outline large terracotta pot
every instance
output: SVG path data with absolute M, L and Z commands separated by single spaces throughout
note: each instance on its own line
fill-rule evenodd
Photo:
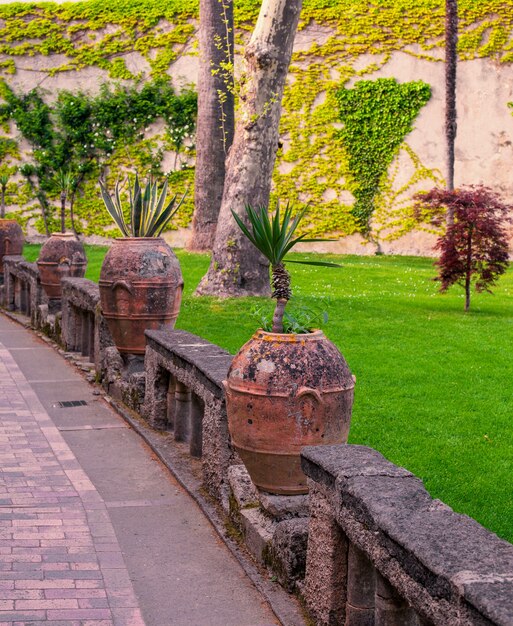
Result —
M 101 271 L 99 285 L 102 310 L 119 353 L 140 355 L 144 354 L 146 345 L 144 331 L 150 329 L 173 328 L 179 312 L 183 287 L 183 280 L 178 260 L 169 246 L 162 238 L 117 238 L 104 259 Z
M 87 262 L 83 244 L 77 240 L 73 233 L 53 233 L 41 248 L 37 263 L 42 287 L 49 299 L 60 299 L 62 295 L 61 279 L 67 277 L 82 278 L 85 274 Z
M 0 274 L 3 274 L 3 257 L 9 255 L 21 255 L 22 253 L 24 240 L 23 232 L 16 220 L 0 219 Z
M 280 494 L 298 494 L 307 493 L 306 479 L 300 467 L 300 449 L 304 446 L 343 443 L 347 442 L 353 401 L 354 381 L 346 362 L 336 346 L 319 331 L 306 334 L 277 334 L 259 330 L 241 349 L 232 362 L 225 385 L 229 428 L 233 444 L 243 461 L 255 485 L 265 491 Z

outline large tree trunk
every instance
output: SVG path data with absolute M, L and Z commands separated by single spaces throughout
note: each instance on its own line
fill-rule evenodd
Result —
M 202 295 L 215 295 L 223 297 L 247 295 L 270 295 L 268 263 L 250 242 L 243 235 L 231 214 L 231 209 L 247 222 L 245 205 L 268 206 L 272 176 L 278 145 L 282 95 L 290 63 L 295 35 L 300 15 L 302 0 L 263 0 L 258 20 L 244 55 L 245 73 L 241 94 L 240 116 L 237 122 L 234 141 L 228 157 L 224 191 L 211 263 L 208 272 L 199 285 L 197 292 Z
M 474 228 L 470 227 L 467 240 L 466 268 L 465 283 L 465 311 L 468 311 L 470 308 L 470 295 L 471 289 L 472 267 L 472 251 L 473 229 Z
M 1 187 L 0 198 L 0 218 L 4 220 L 5 214 L 5 204 L 6 186 L 2 185 Z
M 233 141 L 234 125 L 233 68 L 233 0 L 200 0 L 199 54 L 200 62 L 198 80 L 198 112 L 196 138 L 195 207 L 192 227 L 192 237 L 188 246 L 190 250 L 211 250 L 214 243 L 215 233 L 224 189 L 226 155 Z
M 457 130 L 456 113 L 456 87 L 457 63 L 458 19 L 458 9 L 457 0 L 446 0 L 445 39 L 445 71 L 446 93 L 445 127 L 447 147 L 447 189 L 450 191 L 454 190 L 455 139 Z M 454 218 L 452 209 L 447 211 L 447 221 L 449 225 L 453 223 Z

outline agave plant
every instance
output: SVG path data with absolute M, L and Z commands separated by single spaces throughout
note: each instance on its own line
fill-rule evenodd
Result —
M 307 209 L 307 207 L 293 217 L 292 208 L 288 202 L 281 219 L 279 203 L 274 214 L 270 217 L 266 206 L 254 208 L 246 204 L 245 208 L 251 229 L 246 226 L 240 217 L 232 210 L 233 217 L 244 234 L 253 244 L 268 260 L 271 266 L 271 285 L 273 290 L 272 295 L 277 301 L 274 313 L 272 329 L 274 333 L 283 333 L 283 318 L 286 304 L 291 297 L 290 276 L 284 265 L 285 256 L 298 242 L 308 242 L 331 241 L 326 239 L 307 238 L 306 234 L 294 237 L 295 232 Z M 297 260 L 286 259 L 288 262 L 329 267 L 340 267 L 340 265 L 332 262 Z
M 109 194 L 103 182 L 99 181 L 103 200 L 107 209 L 124 236 L 131 237 L 158 237 L 176 213 L 182 204 L 187 192 L 183 196 L 175 207 L 177 194 L 166 204 L 168 181 L 166 180 L 159 194 L 156 182 L 149 179 L 144 189 L 140 186 L 138 174 L 136 173 L 134 184 L 131 186 L 128 178 L 129 191 L 130 221 L 126 222 L 120 192 L 121 191 L 119 180 L 116 184 L 113 197 Z

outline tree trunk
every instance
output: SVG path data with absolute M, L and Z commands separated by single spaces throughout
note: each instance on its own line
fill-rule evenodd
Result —
M 198 111 L 196 137 L 195 210 L 192 225 L 192 237 L 188 245 L 188 249 L 204 251 L 212 249 L 224 189 L 226 156 L 233 140 L 234 128 L 233 59 L 233 0 L 200 0 L 199 52 L 200 60 L 198 79 Z
M 5 201 L 6 187 L 2 185 L 1 189 L 0 206 L 0 218 L 4 220 L 5 214 Z
M 67 197 L 65 192 L 61 192 L 60 196 L 61 206 L 60 218 L 61 224 L 61 233 L 65 233 L 66 228 L 65 227 L 65 211 L 66 199 Z
M 458 26 L 458 9 L 457 0 L 446 0 L 445 39 L 445 71 L 446 93 L 445 128 L 447 147 L 447 188 L 450 192 L 454 189 L 455 140 L 457 131 L 456 96 L 457 58 Z M 447 215 L 447 220 L 448 226 L 452 224 L 454 220 L 453 210 L 448 208 Z
M 29 175 L 25 177 L 32 191 L 36 197 L 40 205 L 45 231 L 46 237 L 50 236 L 48 221 L 47 215 L 49 214 L 49 209 L 48 202 L 44 193 L 41 189 L 36 187 L 32 179 Z
M 465 287 L 465 311 L 468 311 L 470 307 L 470 292 L 471 288 L 472 266 L 472 244 L 473 230 L 474 229 L 470 228 L 467 241 L 467 253 L 466 264 Z
M 70 215 L 71 227 L 74 234 L 77 240 L 79 239 L 78 234 L 75 223 L 74 216 L 74 208 L 75 192 L 72 192 L 70 196 L 69 202 L 70 208 Z
M 231 215 L 232 209 L 247 223 L 245 205 L 268 206 L 272 175 L 278 146 L 282 96 L 290 61 L 301 8 L 302 0 L 263 0 L 258 20 L 244 55 L 245 71 L 240 98 L 240 116 L 237 122 L 233 144 L 228 157 L 224 190 L 211 263 L 197 290 L 199 295 L 214 295 L 222 297 L 249 295 L 270 295 L 268 263 L 242 233 Z

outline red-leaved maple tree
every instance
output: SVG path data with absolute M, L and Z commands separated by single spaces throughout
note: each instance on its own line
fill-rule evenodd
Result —
M 415 196 L 419 212 L 428 209 L 432 210 L 432 222 L 440 224 L 449 211 L 453 216 L 453 223 L 447 225 L 446 231 L 438 240 L 434 248 L 441 253 L 437 262 L 438 276 L 434 279 L 441 283 L 440 291 L 445 292 L 451 285 L 460 284 L 465 288 L 465 311 L 469 311 L 471 286 L 474 282 L 476 291 L 480 292 L 485 291 L 491 292 L 490 288 L 507 269 L 509 262 L 508 240 L 506 225 L 510 220 L 509 215 L 513 207 L 504 204 L 496 193 L 482 185 L 449 190 L 435 188 L 427 193 L 420 193 Z

